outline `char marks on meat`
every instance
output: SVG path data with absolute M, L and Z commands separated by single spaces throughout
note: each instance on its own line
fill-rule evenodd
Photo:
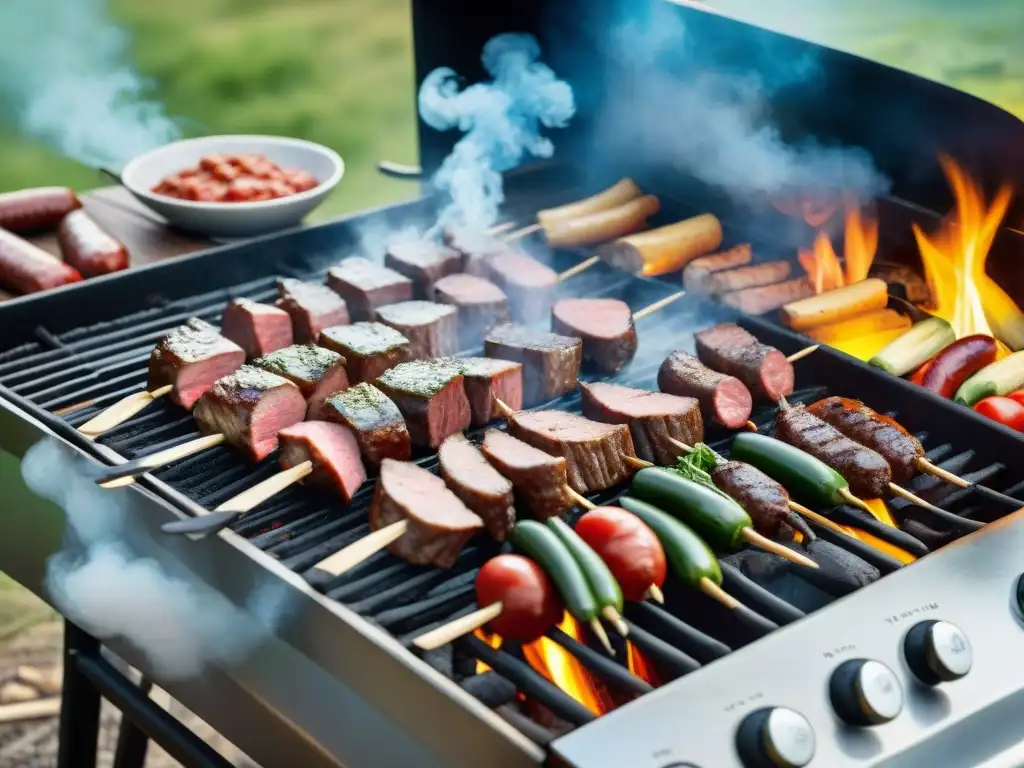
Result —
M 625 425 L 599 423 L 573 413 L 554 410 L 521 411 L 509 418 L 508 429 L 512 435 L 549 454 L 564 457 L 567 462 L 568 481 L 571 488 L 581 494 L 604 490 L 630 479 L 633 470 L 623 457 L 636 456 L 629 428 Z
M 271 353 L 254 361 L 253 365 L 281 376 L 296 384 L 307 401 L 306 419 L 313 420 L 322 418 L 324 402 L 331 394 L 344 390 L 349 386 L 345 366 L 346 360 L 341 354 L 325 348 L 312 345 L 294 345 Z
M 379 307 L 376 312 L 378 321 L 396 330 L 408 339 L 409 343 L 406 353 L 406 360 L 422 360 L 453 355 L 458 351 L 458 314 L 456 308 L 448 305 L 425 301 L 409 301 Z
M 903 485 L 915 475 L 917 458 L 924 456 L 924 449 L 920 442 L 901 425 L 894 420 L 869 408 L 860 401 L 837 397 L 830 397 L 808 406 L 808 411 L 837 429 L 848 438 L 881 454 L 891 468 L 894 482 Z
M 183 325 L 173 330 L 159 342 L 151 354 L 148 369 L 148 390 L 152 391 L 164 386 L 172 385 L 171 400 L 187 410 L 222 377 L 234 372 L 245 363 L 245 351 L 239 346 L 221 335 L 213 325 L 197 318 L 191 318 Z
M 728 461 L 718 465 L 710 474 L 717 487 L 740 504 L 751 518 L 755 528 L 761 534 L 773 539 L 778 537 L 793 538 L 789 525 L 797 528 L 810 541 L 816 537 L 806 524 L 788 508 L 789 495 L 783 486 L 753 466 L 742 462 Z
M 297 343 L 315 343 L 321 331 L 329 327 L 348 324 L 350 320 L 348 309 L 344 300 L 327 286 L 309 283 L 289 278 L 278 280 L 278 288 L 279 298 L 274 305 L 287 312 L 291 318 L 294 338 Z
M 523 380 L 522 365 L 516 362 L 494 358 L 469 357 L 460 359 L 463 368 L 464 386 L 471 410 L 471 425 L 482 426 L 504 415 L 496 401 L 501 401 L 514 410 L 522 409 L 523 399 Z
M 490 257 L 486 262 L 487 272 L 486 276 L 502 289 L 509 299 L 510 313 L 513 321 L 526 324 L 535 323 L 538 318 L 548 316 L 557 291 L 558 283 L 558 274 L 545 265 L 525 254 L 510 250 Z
M 552 308 L 552 330 L 556 333 L 570 337 L 578 337 L 582 340 L 583 362 L 592 365 L 601 372 L 614 373 L 630 362 L 636 354 L 638 343 L 636 330 L 630 308 L 625 302 L 615 299 L 567 298 L 556 301 Z
M 387 371 L 377 379 L 376 386 L 395 402 L 405 419 L 413 445 L 434 450 L 450 435 L 468 428 L 471 420 L 470 407 L 464 388 L 461 362 L 456 357 L 403 363 Z
M 280 451 L 280 465 L 287 469 L 310 460 L 313 470 L 302 482 L 337 493 L 345 503 L 349 502 L 366 478 L 366 471 L 361 460 L 359 445 L 354 435 L 347 427 L 324 421 L 306 421 L 286 428 L 279 433 Z
M 434 284 L 434 297 L 436 301 L 455 307 L 458 314 L 458 339 L 460 349 L 466 350 L 478 348 L 485 334 L 494 327 L 509 320 L 509 307 L 508 298 L 498 286 L 486 279 L 466 274 L 454 274 L 443 278 Z
M 395 244 L 389 247 L 385 259 L 385 266 L 412 280 L 414 297 L 418 299 L 429 300 L 433 298 L 434 284 L 443 277 L 459 272 L 462 266 L 462 256 L 457 250 L 431 241 L 415 240 Z
M 409 523 L 405 533 L 389 546 L 389 551 L 408 562 L 419 565 L 431 565 L 446 569 L 454 565 L 461 550 L 477 531 L 484 527 L 483 521 L 463 504 L 438 476 L 414 464 L 385 459 L 382 464 L 369 515 L 371 529 L 375 531 L 404 520 Z
M 482 445 L 482 451 L 489 462 L 512 483 L 516 500 L 519 505 L 529 511 L 533 518 L 543 521 L 551 517 L 562 515 L 573 506 L 574 501 L 568 491 L 567 462 L 562 456 L 553 456 L 507 434 L 498 430 L 492 429 L 486 432 Z
M 336 266 L 327 271 L 327 285 L 344 299 L 348 306 L 352 319 L 359 321 L 373 321 L 377 307 L 413 299 L 413 283 L 405 276 L 393 270 L 361 257 L 351 257 L 343 260 Z
M 233 341 L 244 349 L 249 359 L 254 359 L 292 344 L 294 340 L 291 319 L 288 313 L 277 307 L 252 301 L 247 299 L 236 299 L 228 304 L 222 316 L 221 325 L 223 335 Z
M 277 449 L 279 430 L 302 421 L 306 411 L 306 402 L 297 386 L 285 378 L 253 366 L 245 365 L 232 374 L 222 378 L 196 402 L 194 416 L 199 427 L 206 434 L 223 434 L 229 444 L 245 452 L 252 461 L 260 461 Z
M 337 326 L 325 329 L 320 334 L 319 345 L 342 355 L 346 360 L 346 367 L 350 382 L 355 383 L 373 381 L 385 371 L 405 359 L 409 343 L 408 339 L 398 331 L 382 323 L 366 322 L 359 322 L 344 326 Z
M 490 535 L 499 542 L 505 541 L 515 522 L 513 490 L 511 482 L 501 475 L 486 459 L 482 452 L 461 434 L 453 434 L 442 443 L 437 454 L 441 475 L 449 487 L 466 505 L 483 520 Z
M 670 354 L 661 365 L 658 375 L 658 386 L 663 392 L 684 397 L 694 397 L 699 401 L 705 424 L 713 422 L 731 429 L 738 429 L 749 419 L 752 409 L 752 397 L 746 386 L 738 378 L 714 371 L 685 351 L 678 350 Z
M 776 402 L 780 396 L 788 396 L 793 393 L 795 376 L 792 365 L 780 351 L 764 344 L 746 330 L 735 324 L 730 323 L 719 325 L 695 334 L 697 355 L 701 362 L 718 372 L 739 378 L 754 395 Z
M 637 455 L 642 459 L 661 465 L 674 465 L 681 451 L 671 441 L 676 440 L 691 446 L 704 440 L 703 422 L 698 401 L 691 397 L 682 397 L 601 382 L 581 383 L 583 413 L 587 418 L 603 423 L 628 425 Z
M 531 406 L 573 391 L 576 385 L 582 360 L 582 341 L 578 338 L 537 331 L 512 323 L 496 326 L 486 335 L 484 347 L 486 356 L 521 363 L 523 367 L 523 405 Z
M 887 493 L 893 475 L 888 464 L 880 454 L 849 439 L 834 427 L 808 411 L 801 405 L 780 409 L 775 422 L 776 435 L 782 440 L 814 456 L 837 471 L 847 480 L 851 493 L 861 498 L 878 498 Z
M 328 420 L 346 427 L 352 431 L 368 465 L 375 468 L 386 458 L 404 461 L 411 457 L 411 441 L 405 421 L 395 403 L 372 385 L 362 382 L 327 398 L 324 407 L 324 417 Z

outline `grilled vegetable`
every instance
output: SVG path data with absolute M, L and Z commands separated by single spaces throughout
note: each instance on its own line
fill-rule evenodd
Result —
M 487 606 L 501 601 L 502 613 L 489 622 L 489 629 L 504 638 L 527 642 L 535 640 L 561 621 L 565 609 L 558 597 L 556 588 L 542 568 L 528 558 L 512 554 L 504 554 L 491 559 L 482 566 L 476 577 L 475 588 L 478 606 Z
M 848 483 L 839 473 L 816 458 L 795 447 L 776 439 L 754 433 L 746 432 L 734 436 L 730 455 L 734 460 L 748 462 L 779 482 L 798 498 L 819 506 L 831 507 L 845 502 L 839 491 L 848 488 Z
M 510 539 L 514 547 L 523 552 L 539 564 L 555 584 L 564 603 L 572 616 L 578 620 L 590 622 L 600 614 L 598 602 L 590 587 L 584 572 L 568 549 L 554 532 L 536 521 L 524 520 L 518 522 L 512 532 Z
M 1011 354 L 1005 358 L 987 366 L 966 380 L 956 392 L 955 401 L 972 406 L 980 400 L 993 395 L 1005 395 L 1024 386 L 1024 351 Z
M 617 507 L 599 507 L 581 516 L 574 531 L 593 549 L 607 565 L 618 582 L 626 600 L 643 601 L 651 586 L 661 587 L 666 577 L 666 558 L 664 549 L 655 532 L 635 515 Z
M 947 398 L 952 397 L 967 378 L 995 361 L 997 357 L 998 349 L 997 343 L 992 337 L 982 334 L 978 334 L 959 339 L 948 346 L 936 356 L 921 379 L 921 386 Z
M 982 399 L 974 406 L 974 410 L 992 420 L 1018 431 L 1024 432 L 1024 404 L 1017 400 L 1010 397 L 1000 396 L 993 396 Z
M 622 507 L 642 520 L 657 536 L 663 547 L 667 561 L 676 577 L 685 584 L 699 588 L 699 583 L 702 578 L 707 578 L 717 585 L 721 585 L 722 577 L 718 561 L 708 545 L 689 527 L 681 521 L 652 505 L 633 497 L 623 496 L 618 500 Z
M 620 613 L 623 608 L 623 594 L 619 584 L 606 563 L 573 529 L 558 516 L 547 519 L 546 523 L 570 553 L 582 570 L 601 611 L 610 606 Z
M 917 323 L 906 332 L 898 337 L 869 360 L 869 364 L 882 369 L 896 376 L 903 376 L 917 368 L 951 344 L 956 340 L 955 332 L 949 322 L 937 317 L 933 317 Z

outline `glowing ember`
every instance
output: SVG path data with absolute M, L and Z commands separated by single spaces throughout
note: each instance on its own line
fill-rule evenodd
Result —
M 816 293 L 820 293 L 864 280 L 868 276 L 868 272 L 877 250 L 878 238 L 878 224 L 876 218 L 863 218 L 858 206 L 848 205 L 846 209 L 843 258 L 842 262 L 836 254 L 829 235 L 823 231 L 819 232 L 810 250 L 802 249 L 798 250 L 798 260 L 811 279 Z M 816 226 L 811 219 L 807 219 L 812 226 Z
M 595 680 L 579 662 L 559 645 L 545 636 L 532 643 L 523 645 L 524 657 L 534 669 L 596 715 L 604 714 L 613 708 L 612 700 L 603 684 Z M 580 626 L 567 611 L 559 626 L 565 633 L 578 640 L 585 642 Z
M 628 668 L 631 673 L 655 687 L 661 684 L 653 667 L 646 659 L 636 646 L 631 642 L 627 642 L 627 660 Z

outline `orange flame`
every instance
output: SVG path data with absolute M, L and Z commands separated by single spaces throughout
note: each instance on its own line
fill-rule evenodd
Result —
M 631 642 L 627 642 L 627 663 L 629 671 L 637 677 L 655 687 L 661 684 L 653 667 L 635 645 Z
M 477 629 L 474 635 L 492 647 L 496 649 L 501 647 L 503 640 L 499 635 L 487 633 L 482 629 Z M 490 666 L 477 659 L 476 668 L 476 674 L 482 674 L 490 670 Z
M 796 219 L 801 219 L 814 228 L 819 228 L 829 221 L 839 208 L 841 204 L 835 199 L 809 197 L 807 198 L 784 198 L 773 201 L 777 210 L 786 215 Z
M 798 260 L 811 279 L 817 294 L 854 283 L 865 279 L 876 254 L 878 242 L 878 222 L 874 217 L 864 218 L 856 205 L 850 204 L 846 206 L 843 260 L 845 271 L 827 233 L 823 231 L 819 232 L 810 250 L 802 249 L 798 250 Z M 805 219 L 813 226 L 817 226 L 811 217 Z
M 544 636 L 531 643 L 523 645 L 523 655 L 534 669 L 596 715 L 604 714 L 613 708 L 612 700 L 604 685 L 595 680 L 577 660 L 559 645 Z M 567 634 L 581 642 L 585 642 L 580 626 L 567 611 L 558 626 Z
M 916 561 L 915 556 L 861 529 L 848 526 L 841 526 L 849 534 L 876 549 L 895 558 L 904 564 Z M 882 499 L 868 499 L 864 501 L 871 509 L 873 514 L 880 522 L 891 527 L 897 527 Z

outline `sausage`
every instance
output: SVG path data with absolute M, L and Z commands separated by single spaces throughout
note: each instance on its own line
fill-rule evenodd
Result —
M 698 359 L 714 370 L 740 379 L 754 395 L 775 402 L 782 396 L 789 396 L 794 391 L 795 373 L 792 365 L 780 351 L 764 344 L 746 330 L 733 323 L 724 323 L 694 334 Z
M 73 190 L 65 187 L 41 187 L 0 194 L 0 228 L 19 233 L 25 233 L 55 227 L 68 213 L 81 207 L 81 203 Z
M 489 623 L 489 628 L 504 639 L 528 642 L 538 639 L 548 630 L 562 621 L 564 610 L 554 586 L 542 568 L 528 558 L 513 554 L 504 554 L 493 558 L 483 565 L 477 575 L 475 585 L 477 603 L 482 608 L 498 602 L 502 602 L 502 613 Z
M 682 277 L 684 288 L 689 291 L 699 293 L 707 292 L 710 286 L 710 282 L 715 273 L 749 264 L 752 260 L 752 249 L 750 244 L 742 244 L 725 251 L 697 258 L 688 264 L 683 271 Z
M 545 230 L 558 223 L 618 207 L 642 195 L 640 188 L 630 178 L 623 178 L 612 186 L 588 198 L 558 207 L 540 211 L 536 214 L 538 221 Z
M 739 461 L 727 461 L 721 463 L 711 471 L 711 477 L 717 487 L 739 503 L 751 518 L 757 531 L 768 538 L 775 539 L 787 523 L 811 541 L 816 537 L 805 522 L 789 509 L 789 494 L 783 486 L 754 466 Z
M 67 215 L 60 224 L 58 231 L 58 240 L 64 261 L 76 269 L 86 277 L 93 277 L 123 270 L 128 267 L 128 253 L 126 247 L 100 227 L 84 210 L 76 210 Z
M 719 272 L 710 277 L 708 292 L 718 295 L 725 293 L 774 284 L 785 280 L 790 276 L 791 266 L 789 262 L 783 261 L 772 261 Z
M 82 276 L 77 270 L 30 243 L 0 228 L 0 287 L 16 293 L 32 293 L 83 280 Z
M 657 276 L 680 270 L 697 257 L 710 253 L 722 244 L 722 227 L 720 221 L 712 214 L 703 214 L 673 224 L 619 239 L 602 247 L 597 254 L 610 264 L 636 274 L 646 276 Z
M 658 212 L 660 208 L 660 200 L 652 195 L 645 195 L 610 209 L 597 211 L 577 218 L 567 219 L 556 219 L 543 229 L 547 243 L 553 247 L 566 247 L 591 245 L 612 240 L 637 231 L 646 226 L 647 219 Z
M 719 298 L 727 304 L 748 314 L 759 315 L 767 313 L 777 309 L 788 303 L 811 296 L 814 292 L 810 281 L 805 277 L 799 277 L 787 281 L 723 294 Z
M 933 360 L 921 377 L 920 385 L 946 398 L 951 398 L 963 382 L 970 376 L 996 360 L 998 349 L 995 340 L 989 336 L 980 334 L 964 337 L 954 342 L 941 351 Z
M 662 587 L 666 577 L 666 557 L 661 542 L 652 530 L 634 514 L 617 507 L 598 507 L 582 516 L 575 527 L 576 532 L 604 561 L 620 585 L 625 600 L 644 601 L 651 586 Z
M 711 370 L 696 358 L 684 351 L 675 351 L 668 356 L 660 367 L 657 380 L 660 391 L 673 395 L 696 398 L 700 404 L 704 422 L 712 421 L 730 429 L 737 429 L 744 425 L 749 418 L 752 410 L 752 396 L 749 390 L 739 379 Z

